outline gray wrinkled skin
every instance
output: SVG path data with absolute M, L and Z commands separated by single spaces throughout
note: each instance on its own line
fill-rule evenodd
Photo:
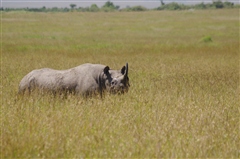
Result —
M 88 64 L 83 64 L 73 68 L 66 70 L 57 70 L 46 68 L 34 70 L 27 74 L 21 81 L 19 85 L 19 93 L 23 93 L 26 92 L 31 93 L 35 89 L 46 90 L 55 93 L 60 92 L 64 93 L 67 92 L 79 94 L 85 96 L 92 95 L 98 93 L 102 96 L 103 91 L 107 91 L 113 94 L 123 93 L 127 92 L 130 85 L 128 75 L 128 64 L 124 65 L 121 70 L 112 70 L 107 66 L 99 64 L 94 64 L 86 63 Z

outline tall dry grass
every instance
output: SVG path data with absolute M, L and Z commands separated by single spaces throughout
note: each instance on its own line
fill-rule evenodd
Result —
M 237 8 L 228 10 L 186 11 L 168 11 L 132 13 L 47 13 L 13 12 L 2 12 L 1 96 L 1 158 L 32 158 L 103 157 L 119 158 L 128 157 L 167 157 L 201 158 L 208 157 L 239 158 L 239 33 L 239 14 Z M 65 97 L 60 96 L 54 97 L 50 94 L 40 95 L 36 93 L 29 96 L 17 96 L 18 84 L 22 77 L 30 71 L 37 68 L 48 67 L 59 69 L 66 69 L 86 62 L 107 64 L 114 69 L 120 69 L 127 61 L 129 65 L 130 89 L 127 94 L 118 96 L 105 94 L 104 99 L 96 98 L 85 99 L 72 95 Z M 212 41 L 203 41 L 203 37 L 210 37 Z

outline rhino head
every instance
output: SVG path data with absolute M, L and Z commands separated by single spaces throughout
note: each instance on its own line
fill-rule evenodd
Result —
M 128 64 L 127 62 L 125 67 L 124 65 L 121 70 L 111 70 L 107 65 L 104 69 L 105 78 L 105 82 L 106 90 L 111 93 L 114 94 L 121 94 L 127 92 L 129 87 L 130 87 L 128 75 Z

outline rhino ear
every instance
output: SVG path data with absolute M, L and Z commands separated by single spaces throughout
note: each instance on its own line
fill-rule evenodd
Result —
M 103 73 L 108 75 L 109 73 L 109 68 L 110 70 L 109 66 L 106 66 L 103 71 L 105 72 Z
M 124 65 L 121 70 L 121 72 L 124 76 L 126 68 Z
M 128 64 L 127 62 L 125 67 L 124 65 L 121 70 L 121 72 L 124 76 L 128 76 Z
M 125 76 L 128 76 L 128 63 L 126 63 L 126 69 Z

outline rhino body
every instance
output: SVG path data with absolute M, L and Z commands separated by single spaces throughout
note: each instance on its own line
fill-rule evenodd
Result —
M 127 92 L 129 87 L 128 68 L 128 64 L 124 65 L 121 70 L 112 70 L 107 66 L 99 64 L 94 64 L 86 63 L 88 64 L 83 64 L 73 68 L 65 70 L 56 70 L 48 68 L 45 68 L 34 70 L 27 74 L 21 81 L 19 85 L 19 93 L 30 92 L 37 88 L 37 89 L 49 91 L 56 93 L 57 92 L 69 92 L 79 94 L 86 96 L 98 93 L 102 94 L 105 90 L 111 93 L 122 93 Z

